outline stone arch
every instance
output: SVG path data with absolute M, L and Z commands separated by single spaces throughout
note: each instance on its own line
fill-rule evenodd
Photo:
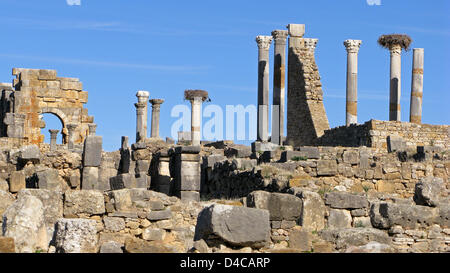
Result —
M 67 78 L 57 77 L 55 70 L 13 68 L 13 75 L 17 76 L 13 81 L 14 90 L 11 91 L 14 93 L 13 108 L 9 110 L 3 109 L 4 122 L 7 126 L 6 137 L 24 138 L 28 143 L 35 144 L 43 143 L 44 137 L 41 133 L 42 122 L 39 115 L 46 113 L 51 113 L 57 116 L 61 121 L 63 125 L 62 135 L 68 135 L 68 124 L 73 125 L 74 130 L 71 139 L 74 144 L 82 144 L 88 133 L 88 124 L 93 122 L 93 117 L 88 115 L 88 110 L 82 106 L 87 103 L 88 97 L 88 92 L 82 90 L 82 83 L 76 78 Z
M 63 137 L 62 138 L 63 142 L 61 143 L 66 144 L 67 144 L 68 140 L 67 138 L 68 134 L 68 130 L 67 130 L 66 126 L 69 122 L 70 119 L 68 119 L 67 115 L 61 110 L 57 108 L 53 107 L 49 108 L 50 107 L 44 107 L 40 109 L 39 114 L 45 114 L 47 113 L 55 115 L 60 121 L 62 125 L 61 133 Z

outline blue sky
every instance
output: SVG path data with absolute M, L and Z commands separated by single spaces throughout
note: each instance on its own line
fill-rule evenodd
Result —
M 255 40 L 256 35 L 269 35 L 273 29 L 284 29 L 288 23 L 306 24 L 305 37 L 319 39 L 315 54 L 324 89 L 324 102 L 331 128 L 345 124 L 346 52 L 342 42 L 346 39 L 359 39 L 363 41 L 359 54 L 358 119 L 360 123 L 373 119 L 388 120 L 389 72 L 389 52 L 375 43 L 381 34 L 396 33 L 408 33 L 413 39 L 412 47 L 425 48 L 423 122 L 433 124 L 449 124 L 450 54 L 450 2 L 445 0 L 424 1 L 410 0 L 381 0 L 381 5 L 368 5 L 367 0 L 268 1 L 264 0 L 216 1 L 81 0 L 81 5 L 68 5 L 66 0 L 0 0 L 0 32 L 2 39 L 0 46 L 0 82 L 12 82 L 11 69 L 15 67 L 56 69 L 60 77 L 79 77 L 90 96 L 86 106 L 98 125 L 97 134 L 103 135 L 105 151 L 119 149 L 121 136 L 128 135 L 133 142 L 135 137 L 135 93 L 139 90 L 149 90 L 151 98 L 162 98 L 160 136 L 170 136 L 171 126 L 177 119 L 170 116 L 172 106 L 188 103 L 183 100 L 184 89 L 203 89 L 209 91 L 212 102 L 225 109 L 225 105 L 257 104 L 257 46 Z M 408 121 L 412 57 L 412 50 L 402 54 L 402 120 Z M 47 129 L 60 127 L 55 117 L 45 117 L 48 127 L 43 131 L 48 139 Z M 272 46 L 270 70 L 273 71 Z

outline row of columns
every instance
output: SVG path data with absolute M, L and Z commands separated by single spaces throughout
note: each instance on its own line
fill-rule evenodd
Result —
M 361 45 L 362 41 L 358 40 L 347 40 L 343 42 L 348 54 L 347 57 L 347 72 L 346 95 L 346 125 L 357 124 L 357 76 L 358 52 Z M 424 48 L 415 48 L 413 51 L 413 60 L 412 79 L 411 90 L 410 113 L 410 122 L 421 124 L 422 115 L 423 74 L 424 60 Z M 400 98 L 401 96 L 401 53 L 402 49 L 400 45 L 395 44 L 390 47 L 390 87 L 389 118 L 390 121 L 401 121 L 401 116 Z
M 71 123 L 66 125 L 66 126 L 68 130 L 68 138 L 67 147 L 69 150 L 74 148 L 74 144 L 73 139 L 74 132 L 77 127 L 77 124 L 76 124 Z M 55 151 L 57 148 L 57 137 L 60 130 L 54 129 L 49 129 L 50 137 L 50 151 Z M 88 135 L 95 135 L 96 131 L 97 124 L 93 123 L 89 123 L 88 126 Z
M 139 101 L 135 103 L 136 111 L 136 142 L 144 141 L 147 137 L 147 129 L 148 109 L 147 105 L 149 101 L 152 105 L 151 133 L 151 138 L 159 138 L 159 127 L 160 109 L 160 105 L 165 101 L 162 99 L 149 99 L 150 93 L 147 91 L 139 91 L 135 94 Z

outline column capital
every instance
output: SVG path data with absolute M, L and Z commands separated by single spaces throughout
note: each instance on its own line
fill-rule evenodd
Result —
M 401 45 L 397 44 L 393 44 L 389 46 L 389 50 L 391 54 L 401 54 L 402 50 L 402 49 Z
M 256 37 L 256 41 L 258 45 L 258 48 L 262 50 L 268 50 L 270 47 L 271 41 L 272 43 L 273 37 L 271 36 L 264 36 L 260 35 Z
M 362 41 L 361 40 L 357 40 L 347 39 L 349 40 L 345 40 L 343 44 L 345 46 L 348 53 L 358 53 L 359 50 L 362 43 Z
M 156 106 L 161 104 L 164 103 L 165 100 L 163 99 L 150 99 L 149 102 L 153 105 L 151 106 Z
M 274 40 L 275 38 L 275 43 L 282 43 L 282 42 L 286 43 L 286 40 L 289 34 L 290 33 L 286 30 L 275 30 L 271 33 Z
M 93 123 L 89 123 L 88 125 L 89 131 L 89 135 L 95 135 L 97 126 L 97 124 Z
M 304 42 L 305 48 L 310 49 L 308 50 L 314 51 L 317 45 L 318 41 L 318 39 L 314 38 L 304 38 Z
M 58 134 L 60 130 L 54 129 L 50 129 L 48 130 L 51 135 L 57 135 Z

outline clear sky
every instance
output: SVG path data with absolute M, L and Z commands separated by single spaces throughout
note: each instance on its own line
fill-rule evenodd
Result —
M 323 85 L 325 106 L 331 128 L 345 124 L 346 53 L 343 41 L 347 39 L 359 39 L 363 41 L 359 54 L 358 119 L 360 123 L 373 119 L 388 120 L 389 76 L 389 52 L 377 45 L 377 39 L 381 34 L 408 33 L 413 39 L 412 48 L 425 48 L 423 122 L 433 124 L 450 124 L 449 96 L 450 82 L 450 2 L 446 0 L 308 0 L 270 0 L 185 1 L 113 0 L 0 0 L 0 35 L 0 82 L 12 82 L 12 67 L 56 69 L 60 77 L 79 77 L 90 96 L 86 106 L 98 125 L 97 134 L 103 136 L 104 149 L 111 151 L 119 148 L 121 136 L 128 135 L 132 143 L 135 138 L 135 93 L 139 90 L 149 90 L 151 98 L 162 98 L 166 100 L 161 109 L 160 137 L 170 136 L 172 124 L 178 119 L 170 115 L 172 107 L 178 104 L 189 104 L 182 99 L 184 89 L 203 89 L 208 91 L 212 100 L 209 104 L 217 104 L 225 110 L 225 105 L 257 104 L 257 45 L 254 38 L 258 35 L 270 35 L 272 30 L 285 28 L 288 23 L 306 24 L 305 38 L 319 38 L 316 50 L 316 58 Z M 412 50 L 402 54 L 402 120 L 407 121 L 409 117 L 409 101 L 411 82 Z M 46 116 L 47 127 L 44 131 L 48 142 L 48 129 L 61 127 L 56 118 Z M 272 44 L 270 70 L 273 71 Z

